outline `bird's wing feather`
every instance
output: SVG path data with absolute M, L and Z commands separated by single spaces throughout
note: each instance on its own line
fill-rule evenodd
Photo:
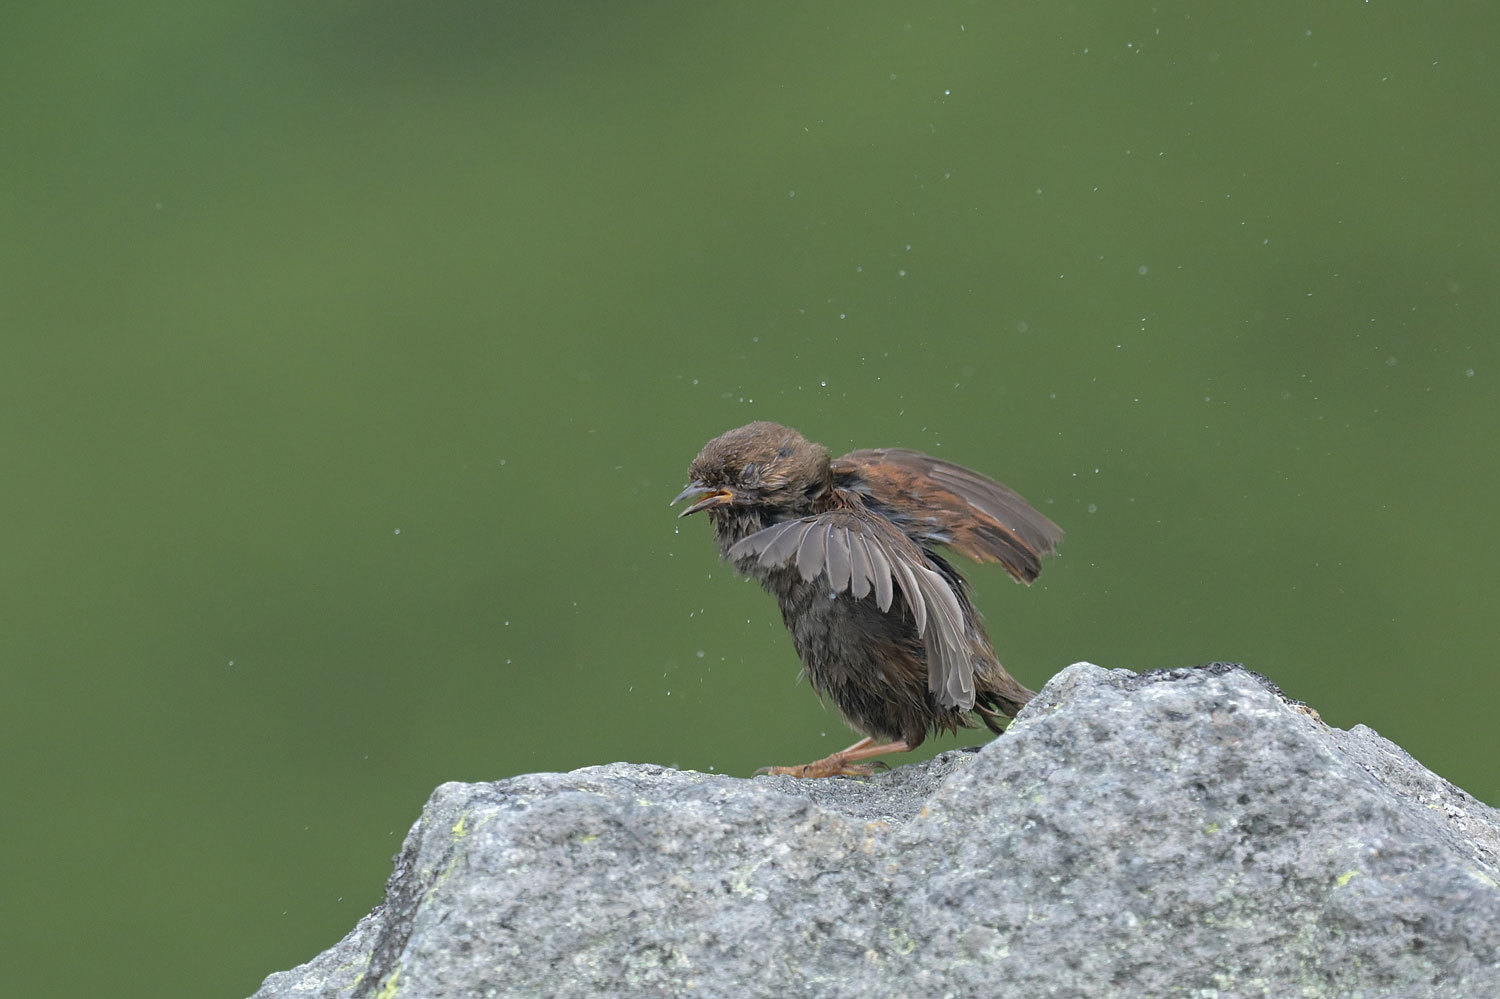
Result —
M 972 708 L 975 702 L 974 669 L 968 652 L 967 631 L 963 609 L 955 592 L 943 576 L 925 565 L 916 565 L 910 570 L 915 576 L 916 588 L 927 610 L 928 626 L 923 635 L 929 649 L 929 690 L 937 696 L 940 704 L 965 710 Z
M 797 520 L 781 522 L 764 529 L 745 539 L 747 541 L 755 540 L 756 544 L 747 550 L 751 550 L 769 564 L 781 564 L 796 554 L 800 544 L 813 525 L 810 521 Z
M 856 599 L 862 599 L 872 591 L 873 567 L 865 540 L 858 532 L 851 532 L 846 530 L 850 553 L 850 594 Z
M 796 565 L 804 580 L 810 581 L 823 571 L 826 560 L 828 524 L 813 519 L 797 550 Z
M 829 525 L 825 551 L 826 567 L 831 589 L 835 592 L 844 592 L 851 589 L 853 561 L 852 544 L 848 528 L 842 525 Z
M 837 486 L 857 493 L 872 510 L 890 520 L 919 543 L 946 545 L 980 562 L 1000 562 L 1015 578 L 1029 583 L 1040 573 L 1040 557 L 1054 550 L 1063 539 L 1063 531 L 1012 489 L 967 468 L 908 448 L 858 449 L 830 463 Z
M 970 710 L 976 701 L 973 670 L 962 601 L 945 576 L 934 568 L 926 552 L 888 524 L 867 513 L 840 510 L 771 525 L 733 544 L 728 553 L 731 560 L 754 559 L 766 567 L 795 566 L 799 574 L 809 582 L 821 575 L 827 579 L 831 592 L 861 599 L 871 594 L 881 611 L 890 612 L 898 588 L 927 653 L 929 688 L 942 706 Z

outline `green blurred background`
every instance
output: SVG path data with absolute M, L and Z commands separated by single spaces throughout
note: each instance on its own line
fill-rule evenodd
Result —
M 1069 531 L 1062 555 L 1028 591 L 991 566 L 970 572 L 1003 660 L 1033 687 L 1076 659 L 1137 669 L 1241 659 L 1343 726 L 1366 722 L 1481 799 L 1500 803 L 1494 664 L 1500 360 L 1496 246 L 1500 103 L 1491 4 L 1119 4 L 1062 4 L 100 4 L 17 8 L 0 41 L 5 106 L 0 575 L 0 738 L 5 778 L 4 979 L 11 994 L 240 995 L 336 941 L 379 899 L 392 854 L 435 784 L 628 760 L 734 773 L 821 756 L 853 738 L 805 687 L 771 599 L 718 565 L 704 522 L 675 520 L 667 504 L 706 439 L 754 418 L 784 421 L 832 447 L 911 445 L 972 465 L 1015 486 Z

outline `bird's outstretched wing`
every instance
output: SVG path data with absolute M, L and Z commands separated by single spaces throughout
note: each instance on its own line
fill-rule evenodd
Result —
M 831 462 L 836 486 L 856 493 L 870 509 L 886 518 L 919 543 L 945 545 L 980 562 L 999 562 L 1018 580 L 1029 583 L 1041 572 L 1040 558 L 1050 552 L 1063 540 L 1064 532 L 1011 488 L 964 467 L 908 448 L 859 449 Z
M 927 651 L 929 689 L 943 706 L 970 710 L 975 702 L 974 672 L 961 597 L 922 549 L 903 534 L 868 513 L 838 510 L 808 517 L 776 523 L 742 539 L 729 549 L 730 560 L 755 559 L 767 567 L 794 567 L 806 582 L 825 576 L 831 592 L 859 600 L 872 596 L 880 611 L 890 612 L 898 589 Z

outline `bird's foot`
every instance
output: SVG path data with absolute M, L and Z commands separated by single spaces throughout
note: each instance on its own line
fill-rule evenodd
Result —
M 860 777 L 873 775 L 877 768 L 887 768 L 883 762 L 865 764 L 858 761 L 881 755 L 908 751 L 909 747 L 904 741 L 876 744 L 872 738 L 866 738 L 844 750 L 807 764 L 791 766 L 773 766 L 758 768 L 756 774 L 786 775 L 801 778 L 820 778 L 836 776 Z
M 832 754 L 827 757 L 807 764 L 787 766 L 767 766 L 756 769 L 755 774 L 784 775 L 802 778 L 820 778 L 837 776 L 856 777 L 871 776 L 877 769 L 877 764 L 863 764 L 847 762 L 840 754 Z

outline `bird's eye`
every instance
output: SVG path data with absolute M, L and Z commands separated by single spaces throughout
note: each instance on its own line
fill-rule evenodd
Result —
M 759 481 L 760 473 L 759 467 L 754 463 L 748 463 L 741 469 L 741 477 L 743 482 L 747 484 L 754 484 Z

